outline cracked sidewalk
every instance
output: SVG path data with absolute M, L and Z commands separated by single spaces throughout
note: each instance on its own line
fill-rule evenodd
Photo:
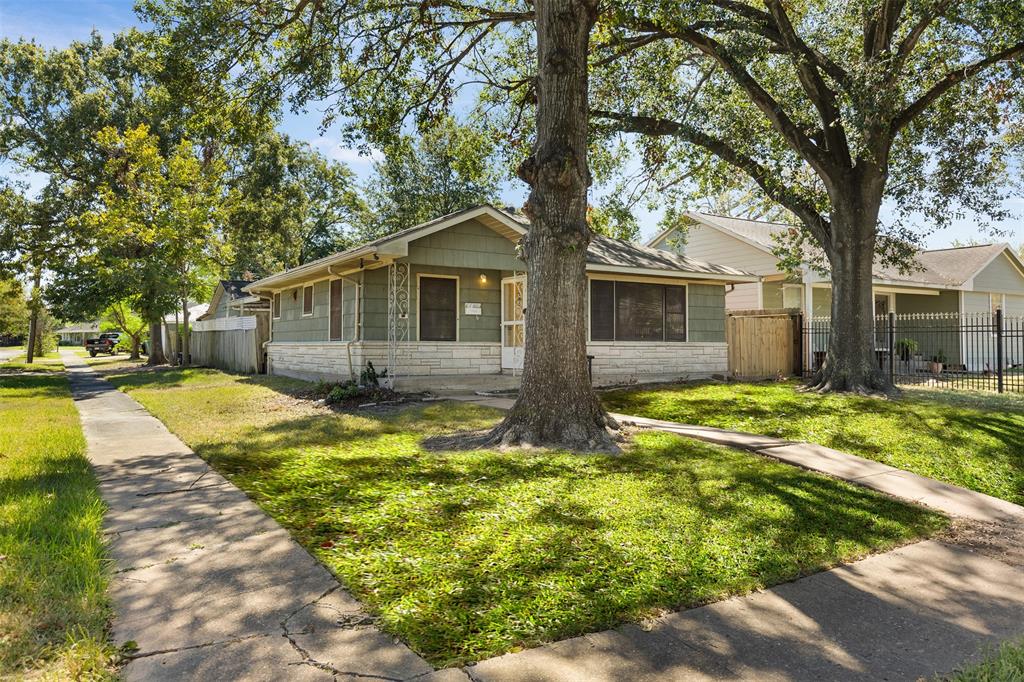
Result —
M 450 682 L 469 679 L 459 670 L 436 670 L 402 643 L 377 629 L 360 604 L 343 590 L 335 578 L 243 493 L 216 472 L 129 396 L 120 392 L 71 353 L 62 354 L 102 495 L 109 509 L 104 520 L 110 555 L 116 565 L 110 588 L 115 614 L 111 635 L 116 646 L 135 641 L 136 650 L 122 673 L 126 680 L 232 679 L 237 680 L 359 680 Z

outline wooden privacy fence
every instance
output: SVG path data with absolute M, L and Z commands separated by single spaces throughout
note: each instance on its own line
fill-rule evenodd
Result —
M 265 369 L 263 345 L 269 338 L 269 320 L 266 313 L 252 316 L 218 318 L 196 322 L 192 327 L 190 347 L 192 363 L 238 373 L 263 373 Z
M 799 315 L 797 311 L 787 309 L 728 311 L 726 321 L 726 337 L 728 345 L 728 359 L 730 376 L 747 379 L 767 378 L 793 375 L 799 368 L 800 350 L 798 346 L 801 339 Z

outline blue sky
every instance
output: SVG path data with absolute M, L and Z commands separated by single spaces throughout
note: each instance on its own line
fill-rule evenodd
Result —
M 73 40 L 86 38 L 94 28 L 106 35 L 140 23 L 132 10 L 132 0 L 0 0 L 0 36 L 33 38 L 39 43 L 54 47 L 64 46 Z M 337 133 L 330 130 L 321 135 L 319 129 L 320 115 L 313 109 L 304 114 L 286 114 L 279 128 L 296 139 L 307 141 L 326 155 L 347 164 L 362 178 L 368 178 L 372 161 L 340 145 Z M 980 233 L 975 224 L 969 220 L 956 222 L 951 228 L 928 237 L 927 243 L 932 249 L 947 246 L 955 240 L 979 239 L 989 241 L 991 237 Z M 1016 214 L 1015 218 L 1000 225 L 1009 235 L 1000 239 L 1016 244 L 1024 240 L 1024 197 L 1017 196 L 1007 201 L 1007 207 Z M 504 188 L 502 200 L 509 205 L 520 205 L 525 197 L 525 186 L 514 180 Z M 643 237 L 653 236 L 658 214 L 645 212 L 639 215 Z

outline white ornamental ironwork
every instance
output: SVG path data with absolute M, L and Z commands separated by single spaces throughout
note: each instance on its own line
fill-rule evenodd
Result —
M 388 388 L 393 388 L 395 379 L 403 362 L 402 355 L 406 349 L 409 340 L 410 284 L 410 271 L 408 262 L 398 262 L 388 264 L 388 342 L 387 379 L 383 382 Z

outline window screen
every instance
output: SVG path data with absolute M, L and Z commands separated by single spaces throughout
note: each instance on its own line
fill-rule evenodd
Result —
M 420 341 L 456 341 L 457 307 L 457 280 L 448 278 L 421 277 L 419 283 Z
M 686 287 L 681 286 L 615 281 L 591 280 L 590 308 L 591 341 L 641 341 L 645 342 L 686 341 L 687 319 Z
M 343 338 L 342 315 L 342 280 L 332 280 L 330 283 L 330 305 L 329 336 L 330 340 L 340 340 Z
M 616 282 L 616 340 L 633 341 L 662 341 L 664 337 L 664 287 L 660 285 L 644 284 L 629 282 Z
M 281 318 L 281 293 L 275 293 L 272 300 L 273 312 L 273 318 Z
M 597 341 L 611 341 L 615 339 L 614 312 L 614 282 L 603 280 L 591 280 L 590 303 L 591 339 Z
M 313 315 L 313 285 L 303 287 L 303 294 L 302 309 L 303 315 Z
M 686 341 L 687 324 L 686 319 L 687 304 L 686 299 L 686 288 L 681 286 L 665 286 L 665 341 Z

